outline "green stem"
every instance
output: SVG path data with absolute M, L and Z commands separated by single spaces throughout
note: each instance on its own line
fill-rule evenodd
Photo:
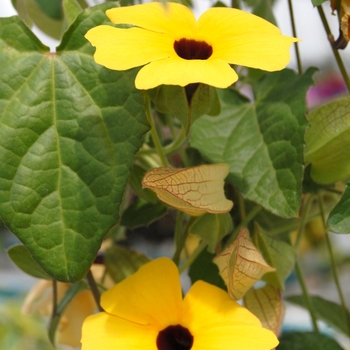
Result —
M 179 210 L 177 213 L 177 218 L 175 230 L 175 236 L 176 250 L 173 257 L 173 261 L 174 261 L 176 265 L 179 265 L 181 253 L 184 247 L 189 231 L 189 227 L 193 220 L 192 216 L 188 221 L 184 230 L 182 228 L 183 213 Z
M 350 80 L 342 60 L 338 51 L 333 47 L 331 43 L 330 42 L 332 50 L 341 73 L 347 88 L 348 92 L 350 92 Z M 322 22 L 328 38 L 332 37 L 331 31 L 329 26 L 325 15 L 321 4 L 317 8 Z
M 238 204 L 239 208 L 240 220 L 243 221 L 246 219 L 245 206 L 245 204 L 243 196 L 239 193 L 238 194 Z
M 184 272 L 187 268 L 191 266 L 191 265 L 205 248 L 207 247 L 207 244 L 203 239 L 194 251 L 181 267 L 179 268 L 179 272 L 180 274 Z
M 58 299 L 57 286 L 57 281 L 53 279 L 52 282 L 52 299 L 53 297 L 52 304 L 52 308 L 51 319 L 52 319 L 56 316 L 57 312 Z
M 307 289 L 303 274 L 299 264 L 296 260 L 295 267 L 295 271 L 304 296 L 306 305 L 310 314 L 311 319 L 314 330 L 316 333 L 320 334 L 319 329 L 317 323 L 317 319 L 315 313 L 310 296 Z
M 343 310 L 345 318 L 347 321 L 348 335 L 350 335 L 350 325 L 349 321 L 350 321 L 347 316 L 349 311 L 348 310 L 342 290 L 340 280 L 338 275 L 336 263 L 334 255 L 333 249 L 327 228 L 324 208 L 323 207 L 323 203 L 320 192 L 319 194 L 318 192 L 318 202 L 322 219 L 323 225 L 325 230 L 326 246 L 328 250 L 330 258 L 331 266 L 331 268 L 336 287 L 340 300 Z
M 289 9 L 290 17 L 292 28 L 293 35 L 296 39 L 297 37 L 297 35 L 295 22 L 293 8 L 292 0 L 288 0 Z M 300 75 L 303 73 L 302 65 L 300 55 L 298 42 L 295 42 L 294 45 L 297 62 L 298 67 L 298 71 Z
M 163 166 L 167 167 L 169 164 L 167 159 L 164 153 L 164 151 L 157 132 L 155 124 L 152 116 L 151 109 L 150 100 L 146 92 L 143 94 L 145 106 L 145 111 L 146 117 L 151 127 L 151 133 L 152 139 L 158 154 L 161 160 Z
M 183 212 L 179 211 L 177 211 L 176 221 L 174 237 L 175 244 L 176 248 L 173 258 L 173 260 L 177 266 L 179 263 L 180 257 L 183 246 L 184 245 L 180 243 L 183 241 L 182 236 L 184 235 L 182 232 L 182 228 Z
M 86 276 L 87 281 L 93 296 L 98 308 L 98 309 L 100 312 L 104 311 L 100 303 L 100 293 L 98 289 L 98 287 L 94 278 L 92 274 L 91 270 L 89 270 Z

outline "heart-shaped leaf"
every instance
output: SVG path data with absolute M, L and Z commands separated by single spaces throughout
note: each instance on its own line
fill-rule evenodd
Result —
M 81 13 L 65 35 L 56 53 L 50 53 L 17 17 L 0 19 L 0 215 L 7 226 L 23 243 L 43 269 L 54 278 L 61 281 L 75 282 L 84 276 L 95 258 L 103 238 L 111 227 L 116 224 L 119 216 L 118 211 L 129 175 L 134 155 L 139 149 L 143 134 L 149 129 L 143 110 L 142 96 L 134 87 L 135 70 L 122 73 L 108 70 L 96 64 L 92 56 L 94 49 L 83 37 L 88 29 L 105 21 L 105 10 L 115 4 L 109 3 Z
M 306 105 L 305 100 L 306 91 L 312 83 L 312 76 L 315 70 L 310 68 L 302 77 L 289 70 L 267 74 L 255 85 L 255 102 L 253 103 L 232 90 L 219 91 L 222 107 L 220 115 L 214 118 L 207 116 L 202 117 L 196 121 L 192 127 L 190 144 L 199 150 L 205 158 L 214 163 L 227 163 L 230 168 L 230 174 L 228 180 L 241 192 L 244 197 L 257 203 L 273 213 L 282 217 L 297 217 L 301 196 L 301 186 L 303 174 L 304 133 L 307 123 L 305 116 Z

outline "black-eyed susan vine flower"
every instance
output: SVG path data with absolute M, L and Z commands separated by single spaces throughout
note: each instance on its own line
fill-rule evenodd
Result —
M 268 350 L 273 348 L 279 343 L 273 332 L 263 328 L 259 320 L 246 309 L 231 299 L 226 292 L 217 287 L 202 281 L 196 281 L 183 299 L 177 266 L 168 258 L 159 258 L 144 265 L 135 273 L 102 295 L 101 304 L 105 311 L 89 317 L 84 322 L 82 334 L 82 350 L 134 350 L 138 349 L 151 350 L 225 350 L 229 349 L 260 350 Z
M 138 89 L 150 89 L 163 84 L 185 86 L 192 83 L 202 83 L 220 88 L 226 88 L 239 79 L 236 73 L 229 64 L 240 65 L 270 71 L 282 70 L 288 63 L 290 59 L 289 49 L 292 43 L 299 40 L 288 36 L 283 36 L 278 28 L 265 20 L 256 16 L 237 9 L 227 8 L 212 8 L 202 14 L 197 21 L 190 8 L 183 5 L 169 2 L 165 4 L 155 2 L 126 7 L 112 8 L 105 13 L 114 24 L 129 24 L 129 28 L 118 28 L 106 25 L 100 25 L 88 31 L 86 37 L 96 49 L 94 57 L 96 62 L 110 69 L 117 70 L 125 70 L 135 67 L 144 66 L 139 72 L 134 83 Z

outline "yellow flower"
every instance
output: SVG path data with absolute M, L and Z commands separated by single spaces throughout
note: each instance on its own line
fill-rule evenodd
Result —
M 177 267 L 169 258 L 159 258 L 142 266 L 138 271 L 102 295 L 101 302 L 105 312 L 90 316 L 84 321 L 82 335 L 82 350 L 142 350 L 225 350 L 229 349 L 260 350 L 266 350 L 274 348 L 278 343 L 276 336 L 269 330 L 262 328 L 260 321 L 246 309 L 230 299 L 227 293 L 219 288 L 202 281 L 196 281 L 183 300 Z
M 96 52 L 94 57 L 96 62 L 110 69 L 117 70 L 125 70 L 135 67 L 144 66 L 139 72 L 134 83 L 138 89 L 150 89 L 163 84 L 185 86 L 192 83 L 203 83 L 224 89 L 239 79 L 236 73 L 229 64 L 240 65 L 270 71 L 281 70 L 287 65 L 290 59 L 289 49 L 292 43 L 299 40 L 295 38 L 281 35 L 280 29 L 263 19 L 237 9 L 225 8 L 212 8 L 202 14 L 197 21 L 189 8 L 183 5 L 169 2 L 165 4 L 153 3 L 110 9 L 106 13 L 110 20 L 117 25 L 128 24 L 130 28 L 118 28 L 106 25 L 100 25 L 88 31 L 85 37 L 96 47 Z

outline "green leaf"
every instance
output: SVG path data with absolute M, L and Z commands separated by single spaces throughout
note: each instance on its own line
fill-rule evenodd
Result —
M 223 280 L 219 274 L 218 266 L 212 261 L 216 254 L 209 253 L 205 248 L 191 265 L 189 269 L 189 275 L 192 284 L 198 280 L 202 280 L 209 283 L 217 286 L 226 291 L 227 289 L 225 284 Z
M 191 146 L 198 149 L 207 160 L 214 163 L 227 163 L 231 169 L 228 179 L 242 194 L 245 198 L 254 201 L 273 213 L 282 217 L 297 217 L 301 195 L 301 187 L 303 172 L 303 143 L 304 133 L 307 123 L 305 116 L 305 95 L 307 90 L 312 83 L 312 76 L 315 70 L 310 69 L 300 77 L 290 70 L 267 74 L 255 85 L 255 103 L 251 103 L 233 90 L 222 90 L 219 94 L 222 106 L 222 113 L 217 117 L 213 118 L 205 116 L 197 120 L 193 125 L 190 142 Z
M 330 338 L 325 335 L 312 332 L 284 332 L 280 338 L 280 343 L 276 349 L 279 350 L 304 350 L 308 349 L 329 350 L 344 350 L 335 340 Z
M 189 228 L 189 233 L 196 235 L 202 238 L 208 245 L 208 251 L 211 253 L 215 253 L 218 242 L 225 236 L 231 232 L 233 228 L 233 224 L 232 219 L 229 213 L 221 214 L 210 214 L 206 213 L 205 215 L 199 216 Z
M 65 21 L 68 28 L 74 21 L 78 15 L 82 10 L 82 8 L 78 1 L 79 0 L 63 0 L 63 10 Z
M 159 201 L 155 193 L 151 190 L 146 188 L 142 188 L 142 180 L 147 171 L 146 169 L 142 167 L 137 164 L 134 164 L 131 173 L 129 181 L 130 186 L 137 196 L 138 197 L 143 199 L 154 204 L 155 204 Z
M 15 245 L 17 246 L 10 247 L 7 252 L 10 258 L 16 266 L 24 272 L 36 278 L 45 279 L 51 280 L 52 278 L 46 273 L 43 270 L 37 262 L 33 258 L 27 249 L 22 245 Z
M 343 97 L 332 102 L 316 110 L 309 115 L 310 127 L 306 132 L 305 137 L 306 144 L 305 155 L 305 163 L 311 163 L 311 175 L 314 180 L 322 184 L 332 183 L 344 178 L 350 174 L 350 163 L 349 159 L 350 145 L 350 97 Z
M 342 197 L 338 204 L 336 205 L 330 213 L 328 218 L 327 225 L 328 229 L 333 232 L 338 233 L 350 233 L 350 187 L 348 184 Z
M 134 88 L 135 69 L 122 73 L 108 70 L 96 64 L 92 56 L 94 50 L 83 36 L 90 27 L 103 23 L 105 19 L 105 10 L 115 4 L 109 3 L 81 13 L 65 35 L 56 54 L 50 54 L 28 28 L 16 17 L 0 19 L 0 26 L 0 215 L 7 226 L 22 242 L 45 271 L 57 280 L 69 282 L 80 280 L 86 273 L 95 258 L 103 238 L 111 227 L 117 223 L 119 208 L 128 179 L 134 155 L 139 149 L 143 134 L 149 129 L 143 110 L 142 95 Z
M 79 282 L 74 284 L 70 286 L 57 306 L 56 312 L 53 316 L 50 321 L 48 332 L 49 338 L 52 344 L 55 344 L 55 339 L 56 331 L 59 325 L 59 322 L 65 310 L 72 300 L 81 292 L 88 289 L 87 283 L 85 281 L 81 281 Z
M 265 281 L 282 290 L 284 290 L 284 283 L 286 279 L 290 274 L 294 267 L 296 256 L 296 254 L 293 247 L 287 243 L 275 237 L 270 236 L 261 229 L 257 228 L 254 233 L 253 241 L 255 245 L 261 252 L 264 258 L 268 264 L 276 269 L 276 271 L 268 273 L 262 277 Z
M 60 39 L 62 35 L 63 27 L 63 22 L 62 9 L 57 7 L 57 5 L 61 6 L 61 0 L 53 0 L 53 5 L 51 8 L 51 1 L 43 0 L 12 0 L 13 5 L 17 11 L 22 20 L 30 27 L 31 27 L 33 23 L 42 31 L 46 34 L 56 39 Z
M 349 330 L 348 325 L 350 325 L 350 314 L 343 309 L 341 305 L 328 300 L 322 298 L 318 296 L 311 296 L 311 301 L 317 318 L 325 322 L 334 327 L 346 335 L 349 335 Z M 297 296 L 291 296 L 285 299 L 288 301 L 295 304 L 307 309 L 307 307 L 304 298 L 301 294 Z
M 49 0 L 51 1 L 43 0 L 35 0 L 38 5 L 45 14 L 50 17 L 58 20 L 63 18 L 62 5 L 62 0 Z
M 313 5 L 314 6 L 318 6 L 327 1 L 328 0 L 311 0 Z
M 273 13 L 273 6 L 275 2 L 275 0 L 244 0 L 245 3 L 249 6 L 253 8 L 253 9 L 252 13 L 267 20 L 268 21 L 276 25 L 276 20 Z
M 104 254 L 104 260 L 106 265 L 107 273 L 111 276 L 115 283 L 118 283 L 130 275 L 136 272 L 141 266 L 150 261 L 150 259 L 144 255 L 138 252 L 134 251 L 130 249 L 115 245 L 112 247 L 107 249 Z
M 220 114 L 220 104 L 217 93 L 217 90 L 213 87 L 203 84 L 191 84 L 184 88 L 179 86 L 167 85 L 163 85 L 151 91 L 150 90 L 151 97 L 155 104 L 157 110 L 163 113 L 169 113 L 180 121 L 188 133 L 193 123 L 200 117 L 205 114 L 213 116 Z
M 141 199 L 139 199 L 134 202 L 124 211 L 122 215 L 120 224 L 129 228 L 135 228 L 141 226 L 146 226 L 150 224 L 163 216 L 167 213 L 167 209 L 162 202 L 158 201 L 154 204 Z

